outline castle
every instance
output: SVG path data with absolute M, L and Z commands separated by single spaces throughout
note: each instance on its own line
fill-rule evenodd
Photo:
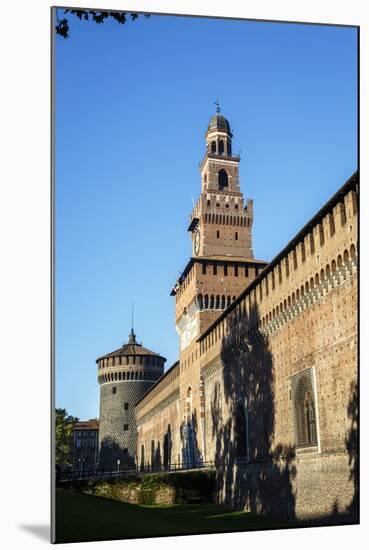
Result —
M 188 229 L 192 237 L 193 254 L 171 292 L 176 301 L 175 318 L 180 344 L 179 360 L 164 373 L 164 358 L 139 346 L 132 337 L 126 346 L 97 360 L 100 388 L 100 460 L 111 466 L 118 459 L 142 468 L 170 468 L 175 465 L 193 468 L 211 463 L 216 465 L 216 497 L 219 502 L 281 518 L 322 518 L 338 514 L 356 518 L 357 508 L 357 219 L 358 173 L 354 174 L 270 263 L 254 259 L 252 243 L 253 201 L 243 199 L 239 179 L 239 157 L 232 154 L 232 134 L 228 120 L 218 112 L 211 119 L 206 132 L 206 151 L 201 165 L 201 194 L 192 212 Z

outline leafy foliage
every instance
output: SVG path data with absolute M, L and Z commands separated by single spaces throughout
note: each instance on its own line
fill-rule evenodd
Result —
M 120 24 L 125 24 L 128 20 L 129 14 L 132 21 L 136 20 L 139 14 L 135 13 L 127 14 L 126 12 L 112 11 L 95 10 L 73 9 L 68 8 L 63 11 L 64 14 L 69 14 L 76 17 L 80 20 L 93 21 L 98 24 L 102 24 L 106 19 L 110 18 L 115 20 Z M 60 20 L 57 15 L 58 23 L 55 28 L 56 33 L 65 38 L 65 39 L 69 37 L 69 20 L 65 17 Z M 150 17 L 150 14 L 143 14 L 146 18 Z
M 57 408 L 55 411 L 55 443 L 56 447 L 55 451 L 56 453 L 55 458 L 56 464 L 61 465 L 61 464 L 68 465 L 72 465 L 73 436 L 73 426 L 79 419 L 68 414 L 66 409 Z
M 194 498 L 204 502 L 213 502 L 215 471 L 190 471 L 178 473 L 157 473 L 138 476 L 133 475 L 126 478 L 87 480 L 77 480 L 64 484 L 63 487 L 80 491 L 84 493 L 119 501 L 150 505 L 160 502 L 168 504 L 183 504 Z M 165 494 L 166 490 L 170 493 Z

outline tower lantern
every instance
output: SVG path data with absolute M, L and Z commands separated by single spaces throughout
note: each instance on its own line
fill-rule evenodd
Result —
M 218 113 L 211 118 L 205 135 L 207 144 L 207 152 L 213 155 L 232 157 L 232 137 L 233 137 L 228 120 L 218 112 Z

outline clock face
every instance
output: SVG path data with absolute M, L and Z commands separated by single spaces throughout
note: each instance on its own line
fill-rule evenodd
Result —
M 194 239 L 194 249 L 195 255 L 198 255 L 200 246 L 200 232 L 198 231 L 196 231 Z

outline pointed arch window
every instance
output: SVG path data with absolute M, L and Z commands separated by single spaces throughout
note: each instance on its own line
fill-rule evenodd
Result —
M 318 436 L 316 402 L 313 379 L 313 369 L 309 369 L 297 375 L 292 378 L 293 404 L 294 416 L 295 440 L 296 448 L 310 447 L 314 447 L 318 445 Z

